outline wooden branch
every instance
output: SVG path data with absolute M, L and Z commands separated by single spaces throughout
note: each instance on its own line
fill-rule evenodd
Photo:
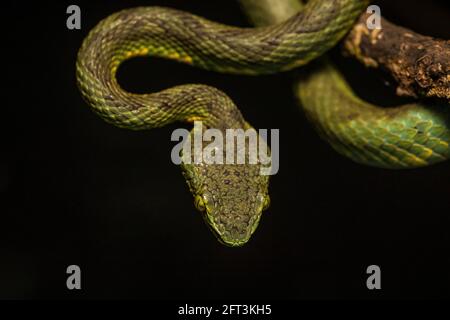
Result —
M 355 26 L 343 42 L 344 54 L 352 56 L 356 58 L 368 67 L 379 68 L 390 73 L 398 83 L 397 94 L 402 96 L 419 97 L 436 97 L 450 100 L 450 40 L 441 40 L 418 34 L 410 30 L 395 25 L 382 18 L 382 29 L 369 30 L 366 24 L 369 14 L 363 14 Z

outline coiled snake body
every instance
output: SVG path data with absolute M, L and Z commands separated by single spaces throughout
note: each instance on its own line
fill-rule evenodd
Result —
M 289 70 L 305 64 L 321 55 L 336 44 L 346 33 L 359 15 L 367 5 L 367 1 L 349 0 L 311 0 L 302 11 L 284 22 L 270 26 L 257 28 L 236 28 L 212 22 L 197 16 L 171 9 L 156 7 L 141 7 L 118 12 L 101 21 L 89 34 L 83 43 L 78 55 L 77 66 L 77 82 L 84 98 L 97 114 L 107 121 L 119 127 L 135 130 L 151 129 L 164 126 L 175 121 L 192 122 L 200 119 L 207 128 L 242 128 L 247 130 L 250 126 L 228 96 L 217 89 L 199 84 L 177 86 L 157 93 L 147 94 L 135 94 L 127 92 L 120 88 L 115 77 L 116 71 L 122 62 L 135 56 L 156 56 L 175 60 L 213 71 L 238 74 L 257 75 Z M 321 132 L 330 137 L 334 147 L 354 159 L 369 164 L 390 167 L 423 165 L 447 158 L 449 136 L 444 123 L 430 110 L 425 118 L 417 117 L 420 121 L 412 122 L 411 117 L 399 124 L 389 124 L 392 130 L 382 131 L 382 121 L 395 118 L 390 114 L 376 120 L 375 129 L 366 111 L 347 112 L 345 108 L 340 109 L 346 88 L 339 88 L 337 96 L 327 95 L 324 100 L 318 97 L 332 90 L 327 86 L 343 86 L 338 76 L 324 79 L 319 71 L 315 76 L 321 78 L 308 81 L 299 89 L 311 104 L 310 118 L 320 124 Z M 231 246 L 240 246 L 247 242 L 258 225 L 262 211 L 269 205 L 268 186 L 268 177 L 259 175 L 260 164 L 228 165 L 182 164 L 183 173 L 195 200 L 196 207 L 204 213 L 205 220 L 222 242 Z M 420 139 L 414 136 L 407 130 L 413 124 L 421 131 Z M 400 150 L 407 150 L 408 156 L 399 161 L 395 161 Z M 360 130 L 353 123 L 353 119 L 360 124 L 363 118 L 368 120 Z M 405 141 L 411 145 L 419 144 L 417 148 L 406 148 Z M 395 147 L 386 148 L 382 141 L 387 141 Z M 373 151 L 376 145 L 381 146 L 382 151 Z M 405 139 L 397 139 L 392 132 Z M 374 134 L 381 134 L 381 137 L 372 138 Z

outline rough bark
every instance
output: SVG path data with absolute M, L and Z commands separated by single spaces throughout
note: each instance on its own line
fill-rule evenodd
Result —
M 382 29 L 369 30 L 366 24 L 369 14 L 363 14 L 355 26 L 343 42 L 344 53 L 356 58 L 368 67 L 380 68 L 390 73 L 398 83 L 397 94 L 402 96 L 419 97 L 436 97 L 450 100 L 450 41 L 437 39 L 421 35 L 402 27 L 397 26 L 382 18 Z

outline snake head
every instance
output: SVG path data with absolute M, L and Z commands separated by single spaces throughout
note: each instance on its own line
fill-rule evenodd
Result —
M 228 246 L 236 247 L 241 246 L 248 242 L 258 225 L 263 211 L 269 207 L 270 201 L 268 190 L 269 177 L 260 175 L 260 165 L 211 165 L 201 164 L 199 165 L 183 165 L 184 175 L 194 196 L 194 203 L 196 207 L 203 215 L 205 221 L 210 227 L 220 242 Z

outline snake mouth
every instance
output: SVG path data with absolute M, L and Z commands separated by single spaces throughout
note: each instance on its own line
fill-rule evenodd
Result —
M 205 212 L 203 215 L 204 220 L 208 227 L 214 235 L 217 240 L 222 244 L 228 247 L 232 247 L 235 248 L 244 246 L 249 241 L 252 234 L 246 235 L 241 239 L 232 238 L 228 238 L 225 234 L 220 232 L 216 224 L 210 216 Z
M 236 248 L 244 246 L 250 239 L 251 238 L 246 238 L 243 240 L 230 240 L 226 239 L 215 230 L 214 227 L 210 226 L 211 229 L 213 229 L 213 232 L 218 241 L 222 244 L 228 247 Z
M 236 248 L 237 247 L 241 247 L 245 245 L 248 241 L 249 240 L 242 240 L 244 241 L 236 242 L 227 242 L 223 241 L 222 243 L 227 246 L 230 247 Z

